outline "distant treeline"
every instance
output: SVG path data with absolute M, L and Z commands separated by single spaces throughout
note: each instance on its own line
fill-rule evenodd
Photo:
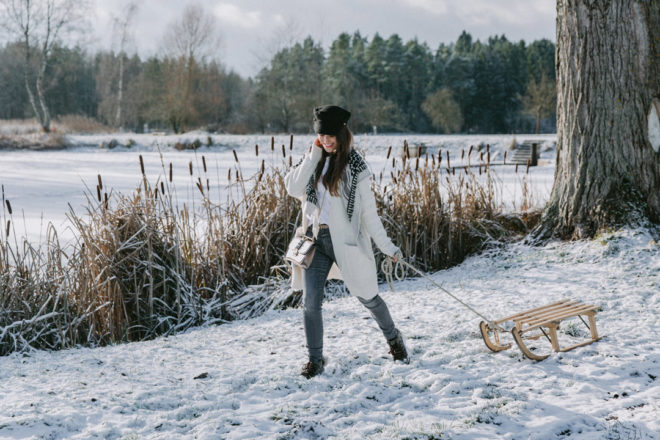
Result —
M 510 42 L 503 36 L 490 37 L 486 42 L 476 41 L 464 31 L 455 43 L 441 45 L 434 51 L 416 39 L 404 42 L 396 33 L 385 39 L 377 34 L 370 40 L 357 33 L 339 35 L 327 51 L 311 38 L 278 51 L 254 78 L 244 78 L 217 62 L 198 60 L 194 56 L 142 58 L 109 52 L 89 53 L 83 48 L 55 47 L 44 83 L 46 102 L 53 117 L 76 114 L 94 118 L 108 125 L 138 131 L 146 128 L 179 132 L 197 128 L 234 133 L 259 132 L 311 132 L 311 108 L 322 103 L 335 103 L 353 110 L 351 126 L 355 132 L 395 132 L 400 131 L 454 133 L 511 133 L 555 130 L 555 45 L 548 40 Z M 17 42 L 0 47 L 0 119 L 28 118 L 33 116 L 27 92 L 22 44 Z

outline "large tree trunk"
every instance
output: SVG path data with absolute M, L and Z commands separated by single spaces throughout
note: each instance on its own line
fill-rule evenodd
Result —
M 647 119 L 653 101 L 660 93 L 660 2 L 653 0 L 557 0 L 557 41 L 556 64 L 558 77 L 557 126 L 557 154 L 554 184 L 538 235 L 571 238 L 591 237 L 601 230 L 626 224 L 634 224 L 645 218 L 655 222 L 660 221 L 660 154 L 651 147 Z

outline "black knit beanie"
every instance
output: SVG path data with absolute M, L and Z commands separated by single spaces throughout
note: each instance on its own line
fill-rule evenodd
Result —
M 342 127 L 346 125 L 351 115 L 349 111 L 338 106 L 330 105 L 326 105 L 324 106 L 319 106 L 314 108 L 314 130 L 316 133 L 334 136 L 339 132 Z

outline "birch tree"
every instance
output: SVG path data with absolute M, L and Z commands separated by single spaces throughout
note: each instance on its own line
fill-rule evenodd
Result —
M 123 125 L 122 116 L 122 109 L 124 89 L 124 64 L 126 57 L 126 49 L 131 40 L 132 36 L 130 27 L 133 19 L 138 9 L 138 5 L 134 2 L 130 2 L 125 8 L 121 15 L 113 20 L 114 31 L 118 40 L 118 58 L 119 58 L 117 90 L 117 106 L 114 121 L 114 125 L 121 129 Z
M 538 82 L 532 77 L 527 84 L 527 92 L 522 98 L 523 108 L 526 113 L 535 118 L 535 134 L 540 133 L 540 128 L 541 120 L 550 116 L 556 107 L 556 100 L 557 92 L 555 82 L 548 78 L 547 74 L 542 74 L 541 78 Z
M 88 2 L 84 0 L 0 0 L 0 24 L 6 31 L 11 39 L 21 43 L 23 52 L 24 80 L 26 90 L 31 107 L 44 132 L 50 132 L 51 116 L 45 96 L 45 82 L 54 47 L 68 34 L 76 30 L 78 25 L 84 22 L 84 18 L 88 8 Z
M 657 121 L 658 98 L 660 94 L 660 4 L 655 0 L 557 0 L 557 46 L 556 59 L 558 79 L 557 113 L 558 117 L 556 170 L 553 189 L 539 230 L 540 236 L 558 236 L 568 238 L 589 237 L 608 227 L 637 223 L 645 218 L 660 223 L 660 149 L 652 123 Z

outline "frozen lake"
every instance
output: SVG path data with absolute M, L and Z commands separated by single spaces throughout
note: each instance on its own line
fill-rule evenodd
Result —
M 18 236 L 25 236 L 34 243 L 40 243 L 48 223 L 53 223 L 62 239 L 70 239 L 72 235 L 66 215 L 70 205 L 79 214 L 85 213 L 86 192 L 95 199 L 98 175 L 101 175 L 105 192 L 129 194 L 142 184 L 139 156 L 144 158 L 145 173 L 152 184 L 166 177 L 171 162 L 179 207 L 185 203 L 191 207 L 199 193 L 193 183 L 198 177 L 209 179 L 212 201 L 223 204 L 231 194 L 227 179 L 228 169 L 234 175 L 237 165 L 232 152 L 236 151 L 244 178 L 255 175 L 264 160 L 266 167 L 287 165 L 291 154 L 295 164 L 313 140 L 313 135 L 296 135 L 290 152 L 290 135 L 274 135 L 274 151 L 271 151 L 271 135 L 211 135 L 212 146 L 206 146 L 209 138 L 206 133 L 191 133 L 181 136 L 139 135 L 135 134 L 107 135 L 74 135 L 67 137 L 73 148 L 56 151 L 0 151 L 0 181 L 6 199 L 10 200 L 13 210 L 13 222 Z M 382 172 L 384 181 L 388 181 L 393 161 L 386 159 L 388 147 L 393 146 L 393 154 L 400 158 L 404 139 L 412 146 L 424 144 L 430 154 L 436 155 L 442 149 L 443 163 L 449 150 L 452 165 L 461 165 L 461 149 L 467 151 L 473 144 L 472 163 L 478 162 L 477 145 L 490 144 L 492 163 L 501 162 L 513 139 L 513 135 L 367 135 L 357 135 L 354 145 L 365 152 L 367 160 L 376 176 Z M 542 141 L 540 166 L 531 168 L 527 178 L 532 190 L 534 203 L 542 207 L 550 192 L 554 173 L 555 135 L 517 135 L 515 140 L 537 139 Z M 510 205 L 519 198 L 524 166 L 517 175 L 512 167 L 493 167 L 504 201 Z M 199 149 L 178 151 L 172 146 L 177 142 L 190 142 L 199 139 L 203 144 Z M 112 149 L 98 148 L 103 143 L 115 139 L 121 144 L 134 143 L 131 148 L 119 147 Z M 202 171 L 202 155 L 207 163 L 207 174 Z M 193 176 L 188 172 L 191 162 L 193 166 Z M 282 153 L 282 145 L 286 151 L 286 159 Z M 256 144 L 260 152 L 256 156 Z

